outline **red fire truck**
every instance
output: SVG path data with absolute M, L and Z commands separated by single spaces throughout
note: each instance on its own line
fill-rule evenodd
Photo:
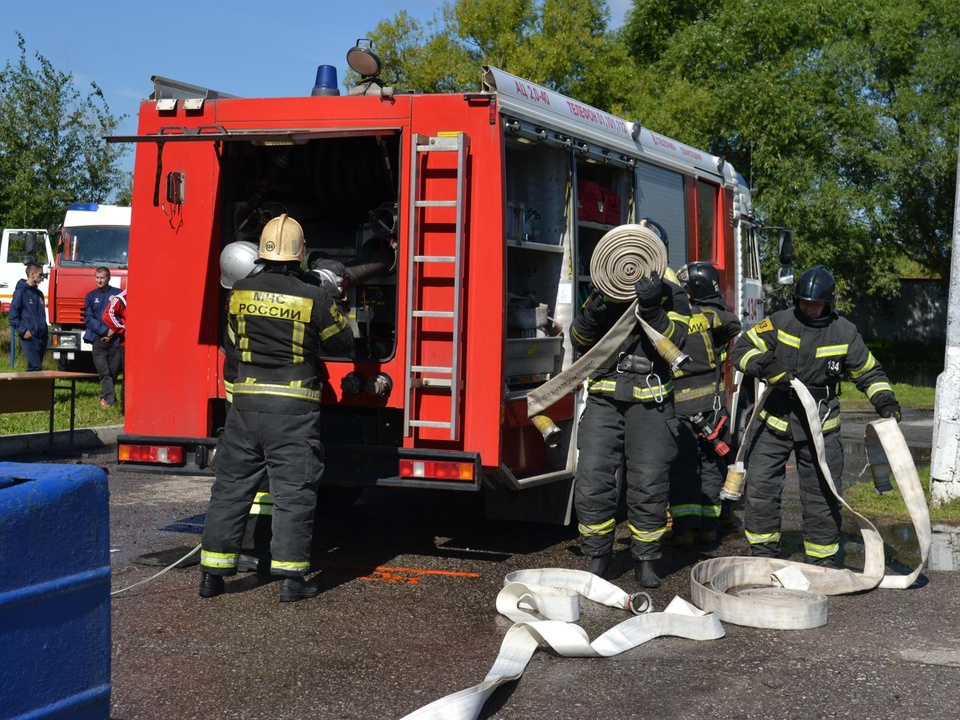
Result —
M 238 239 L 256 240 L 265 221 L 284 211 L 302 223 L 310 250 L 362 267 L 365 259 L 390 252 L 396 260 L 348 290 L 357 358 L 326 360 L 323 397 L 324 486 L 423 488 L 484 492 L 490 515 L 567 522 L 576 463 L 576 420 L 585 399 L 581 391 L 570 393 L 548 411 L 559 430 L 546 438 L 527 418 L 526 393 L 569 366 L 574 359 L 566 330 L 587 291 L 591 252 L 605 232 L 617 225 L 649 217 L 667 232 L 671 268 L 694 259 L 708 259 L 719 267 L 726 301 L 751 324 L 762 315 L 758 235 L 744 181 L 724 160 L 494 68 L 484 68 L 479 93 L 423 94 L 386 87 L 377 78 L 379 62 L 367 47 L 356 47 L 347 58 L 363 80 L 345 96 L 329 86 L 294 98 L 239 98 L 155 76 L 153 95 L 141 104 L 138 134 L 109 140 L 136 143 L 130 264 L 133 281 L 127 346 L 127 409 L 118 452 L 122 465 L 183 474 L 208 474 L 225 411 L 221 377 L 224 295 L 217 278 L 220 249 Z
M 97 266 L 110 268 L 112 287 L 126 288 L 127 264 L 130 231 L 131 207 L 84 202 L 70 204 L 65 214 L 49 282 L 48 316 L 53 328 L 50 339 L 51 351 L 61 369 L 73 368 L 77 362 L 89 369 L 93 369 L 91 346 L 82 339 L 85 329 L 83 313 L 86 294 L 95 288 L 94 276 Z

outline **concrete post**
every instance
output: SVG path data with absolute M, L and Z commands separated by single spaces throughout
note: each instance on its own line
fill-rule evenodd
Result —
M 933 504 L 940 505 L 955 498 L 960 498 L 960 251 L 960 159 L 960 143 L 958 143 L 958 156 L 954 218 L 952 238 L 950 279 L 948 303 L 945 360 L 944 371 L 937 379 L 935 399 L 931 465 L 931 496 Z

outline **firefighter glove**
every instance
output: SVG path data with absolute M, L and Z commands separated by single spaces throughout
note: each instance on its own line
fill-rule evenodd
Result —
M 587 320 L 594 322 L 599 322 L 606 312 L 607 307 L 604 298 L 603 293 L 597 289 L 593 289 L 584 304 L 581 311 Z
M 885 418 L 893 418 L 899 423 L 901 419 L 901 405 L 895 400 L 889 400 L 877 408 L 877 411 L 880 417 Z
M 662 281 L 659 275 L 654 271 L 647 277 L 641 278 L 635 285 L 635 292 L 637 297 L 638 303 L 641 308 L 651 308 L 660 305 L 662 292 Z
M 790 390 L 792 381 L 794 376 L 785 368 L 780 360 L 771 352 L 768 356 L 759 362 L 757 368 L 761 379 L 768 384 L 782 390 Z

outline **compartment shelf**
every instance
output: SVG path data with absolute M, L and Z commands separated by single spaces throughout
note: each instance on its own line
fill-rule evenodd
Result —
M 508 238 L 506 242 L 508 248 L 515 248 L 541 251 L 557 253 L 561 253 L 565 250 L 563 245 L 558 245 L 524 241 L 512 238 Z

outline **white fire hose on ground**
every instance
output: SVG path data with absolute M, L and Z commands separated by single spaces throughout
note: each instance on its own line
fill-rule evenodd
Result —
M 867 455 L 877 485 L 889 484 L 890 474 L 895 477 L 913 523 L 920 550 L 920 563 L 910 574 L 900 576 L 886 573 L 883 541 L 878 530 L 869 520 L 852 509 L 839 493 L 826 462 L 816 402 L 803 384 L 795 378 L 791 384 L 803 407 L 812 432 L 817 461 L 831 491 L 856 520 L 864 541 L 865 564 L 862 574 L 846 569 L 834 569 L 778 559 L 747 557 L 724 557 L 710 559 L 697 564 L 691 572 L 691 594 L 695 605 L 704 610 L 715 612 L 722 620 L 745 626 L 779 629 L 805 629 L 819 627 L 827 623 L 827 596 L 865 591 L 877 588 L 906 589 L 914 583 L 927 560 L 931 542 L 931 528 L 928 508 L 911 455 L 896 420 L 890 418 L 873 420 L 866 427 Z M 728 593 L 732 588 L 754 586 L 735 595 Z M 766 396 L 766 392 L 757 402 L 759 408 Z
M 547 644 L 564 657 L 611 657 L 658 637 L 669 635 L 696 640 L 708 640 L 723 637 L 725 631 L 714 613 L 704 613 L 677 596 L 663 612 L 653 612 L 649 596 L 642 592 L 630 595 L 609 582 L 584 571 L 552 568 L 520 571 L 505 576 L 505 585 L 497 597 L 497 610 L 516 623 L 506 633 L 497 659 L 481 683 L 444 697 L 405 716 L 402 720 L 475 720 L 487 699 L 497 687 L 520 677 L 539 645 Z M 579 602 L 581 596 L 598 603 L 633 612 L 634 616 L 614 626 L 591 642 L 586 633 L 575 621 L 579 619 Z M 539 612 L 543 619 L 527 611 Z
M 542 412 L 573 390 L 588 376 L 606 364 L 639 322 L 661 356 L 675 368 L 688 358 L 669 340 L 643 320 L 638 313 L 634 284 L 654 271 L 662 278 L 667 271 L 667 252 L 662 241 L 650 227 L 637 224 L 627 224 L 611 229 L 600 239 L 591 258 L 590 273 L 592 281 L 605 296 L 616 301 L 632 303 L 610 330 L 594 346 L 567 369 L 527 394 L 528 418 Z
M 676 596 L 663 612 L 654 613 L 646 593 L 630 595 L 605 580 L 580 570 L 540 569 L 515 572 L 505 577 L 505 586 L 497 598 L 497 610 L 516 623 L 506 633 L 497 660 L 482 682 L 433 702 L 406 716 L 402 720 L 476 720 L 487 698 L 498 686 L 519 678 L 539 645 L 543 642 L 565 657 L 611 657 L 664 634 L 698 640 L 723 638 L 722 620 L 745 626 L 778 629 L 810 629 L 827 623 L 827 596 L 881 588 L 906 589 L 914 583 L 928 558 L 931 536 L 929 513 L 913 461 L 897 422 L 891 418 L 874 420 L 866 427 L 867 453 L 876 486 L 883 487 L 895 476 L 913 522 L 921 554 L 919 565 L 908 575 L 886 574 L 882 537 L 872 523 L 850 507 L 839 494 L 825 460 L 823 438 L 814 400 L 803 384 L 796 380 L 791 383 L 806 412 L 819 464 L 831 490 L 856 519 L 864 539 L 865 565 L 863 573 L 831 569 L 785 560 L 736 556 L 716 558 L 698 563 L 691 572 L 692 605 Z M 575 622 L 579 617 L 580 596 L 608 606 L 632 611 L 637 615 L 618 624 L 592 642 Z M 527 611 L 536 611 L 546 619 L 541 619 Z M 735 596 L 727 592 L 742 587 Z

